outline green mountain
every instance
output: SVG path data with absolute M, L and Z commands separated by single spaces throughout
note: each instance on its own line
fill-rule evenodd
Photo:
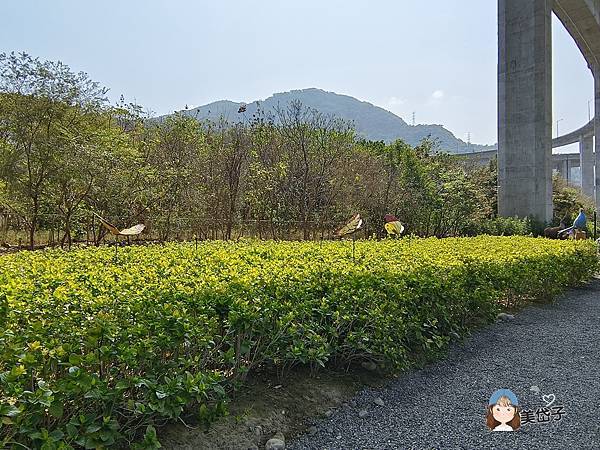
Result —
M 284 108 L 292 101 L 298 100 L 304 105 L 317 110 L 325 114 L 331 114 L 343 119 L 351 121 L 359 135 L 367 139 L 389 142 L 400 139 L 412 145 L 416 145 L 423 139 L 428 137 L 437 141 L 441 149 L 453 153 L 461 153 L 494 149 L 495 146 L 468 144 L 440 125 L 428 124 L 409 125 L 400 117 L 382 108 L 346 95 L 342 95 L 313 88 L 275 94 L 262 101 L 256 101 L 246 104 L 224 100 L 215 102 L 192 109 L 181 111 L 202 120 L 206 119 L 217 120 L 221 118 L 231 122 L 247 120 L 260 109 L 267 114 L 274 114 L 277 107 Z M 241 105 L 246 105 L 246 111 L 242 113 L 237 113 Z

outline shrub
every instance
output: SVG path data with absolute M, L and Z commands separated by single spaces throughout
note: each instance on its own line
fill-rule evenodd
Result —
M 472 235 L 477 235 L 484 234 L 494 236 L 510 236 L 521 235 L 523 236 L 532 233 L 530 220 L 508 217 L 497 217 L 492 219 L 486 219 L 474 224 L 467 230 L 467 234 Z
M 566 287 L 587 279 L 595 272 L 597 263 L 593 242 L 555 241 L 522 237 L 481 237 L 472 238 L 357 241 L 355 262 L 349 242 L 203 242 L 198 249 L 186 244 L 122 248 L 115 259 L 113 249 L 103 248 L 71 251 L 50 250 L 20 253 L 0 258 L 0 310 L 5 314 L 0 331 L 0 445 L 51 448 L 130 446 L 144 438 L 135 448 L 158 448 L 154 428 L 195 409 L 198 419 L 211 420 L 224 412 L 227 391 L 257 366 L 283 367 L 301 363 L 317 367 L 343 362 L 371 360 L 395 370 L 409 367 L 416 357 L 436 355 L 445 349 L 450 335 L 463 333 L 494 318 L 501 302 L 548 298 Z

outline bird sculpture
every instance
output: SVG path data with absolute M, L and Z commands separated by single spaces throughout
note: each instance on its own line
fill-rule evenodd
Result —
M 352 235 L 352 260 L 355 261 L 355 242 L 354 233 L 360 229 L 363 225 L 363 221 L 359 214 L 357 213 L 342 227 L 334 232 L 334 236 L 341 239 L 345 236 Z
M 101 223 L 112 235 L 117 236 L 132 236 L 139 235 L 145 228 L 145 224 L 138 224 L 126 229 L 120 230 L 115 226 L 98 215 L 99 214 L 93 213 L 99 219 Z
M 362 227 L 363 221 L 359 214 L 357 213 L 342 227 L 335 231 L 334 235 L 340 238 L 354 233 Z
M 586 227 L 587 219 L 583 209 L 580 209 L 579 213 L 574 221 L 572 226 L 561 230 L 558 234 L 559 238 L 561 236 L 575 234 L 576 231 L 579 231 Z
M 401 223 L 395 216 L 390 214 L 386 214 L 384 218 L 385 222 L 384 227 L 389 237 L 399 237 L 404 231 L 404 227 Z

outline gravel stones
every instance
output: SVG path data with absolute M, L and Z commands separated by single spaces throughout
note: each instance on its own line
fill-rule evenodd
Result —
M 375 404 L 382 407 L 385 406 L 385 402 L 379 397 L 376 397 L 373 401 Z
M 514 315 L 513 315 L 506 313 L 502 313 L 504 312 L 497 314 L 497 320 L 507 321 L 511 321 L 515 319 Z
M 287 448 L 295 450 L 396 449 L 471 449 L 496 448 L 527 449 L 536 448 L 559 449 L 567 448 L 596 449 L 600 440 L 597 406 L 600 388 L 600 347 L 597 343 L 600 336 L 600 280 L 595 280 L 585 287 L 571 290 L 554 304 L 532 305 L 522 310 L 517 317 L 493 324 L 476 332 L 463 343 L 452 344 L 447 358 L 422 369 L 409 371 L 382 389 L 366 388 L 354 397 L 357 406 L 348 405 L 337 410 L 335 415 L 317 422 L 317 433 L 304 435 L 287 444 Z M 510 388 L 517 396 L 523 409 L 534 410 L 546 406 L 542 398 L 554 394 L 556 398 L 554 405 L 564 406 L 565 417 L 559 422 L 526 424 L 514 433 L 492 433 L 485 426 L 485 409 L 491 393 L 500 388 Z M 384 408 L 374 406 L 367 411 L 364 405 L 372 405 L 377 397 L 386 399 Z M 361 410 L 368 413 L 358 421 Z

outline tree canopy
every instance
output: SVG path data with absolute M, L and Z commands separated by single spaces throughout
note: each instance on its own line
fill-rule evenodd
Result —
M 143 114 L 141 106 L 124 102 L 111 106 L 106 97 L 107 90 L 81 72 L 76 74 L 61 62 L 41 61 L 24 53 L 0 54 L 0 216 L 0 234 L 10 227 L 26 229 L 28 243 L 33 249 L 38 235 L 45 234 L 51 243 L 67 244 L 82 238 L 100 243 L 105 233 L 94 218 L 92 211 L 122 226 L 143 221 L 152 237 L 163 240 L 192 237 L 227 239 L 248 234 L 266 238 L 321 238 L 358 211 L 365 220 L 364 236 L 383 235 L 383 215 L 394 214 L 404 223 L 409 234 L 441 236 L 471 234 L 488 230 L 510 232 L 510 227 L 498 230 L 483 225 L 496 219 L 496 166 L 475 167 L 454 156 L 437 152 L 436 142 L 425 140 L 415 148 L 401 141 L 390 144 L 360 140 L 350 123 L 293 102 L 277 109 L 275 118 L 258 110 L 251 118 L 237 121 L 201 121 L 180 112 L 158 120 Z M 559 215 L 575 203 L 574 196 L 557 195 Z

